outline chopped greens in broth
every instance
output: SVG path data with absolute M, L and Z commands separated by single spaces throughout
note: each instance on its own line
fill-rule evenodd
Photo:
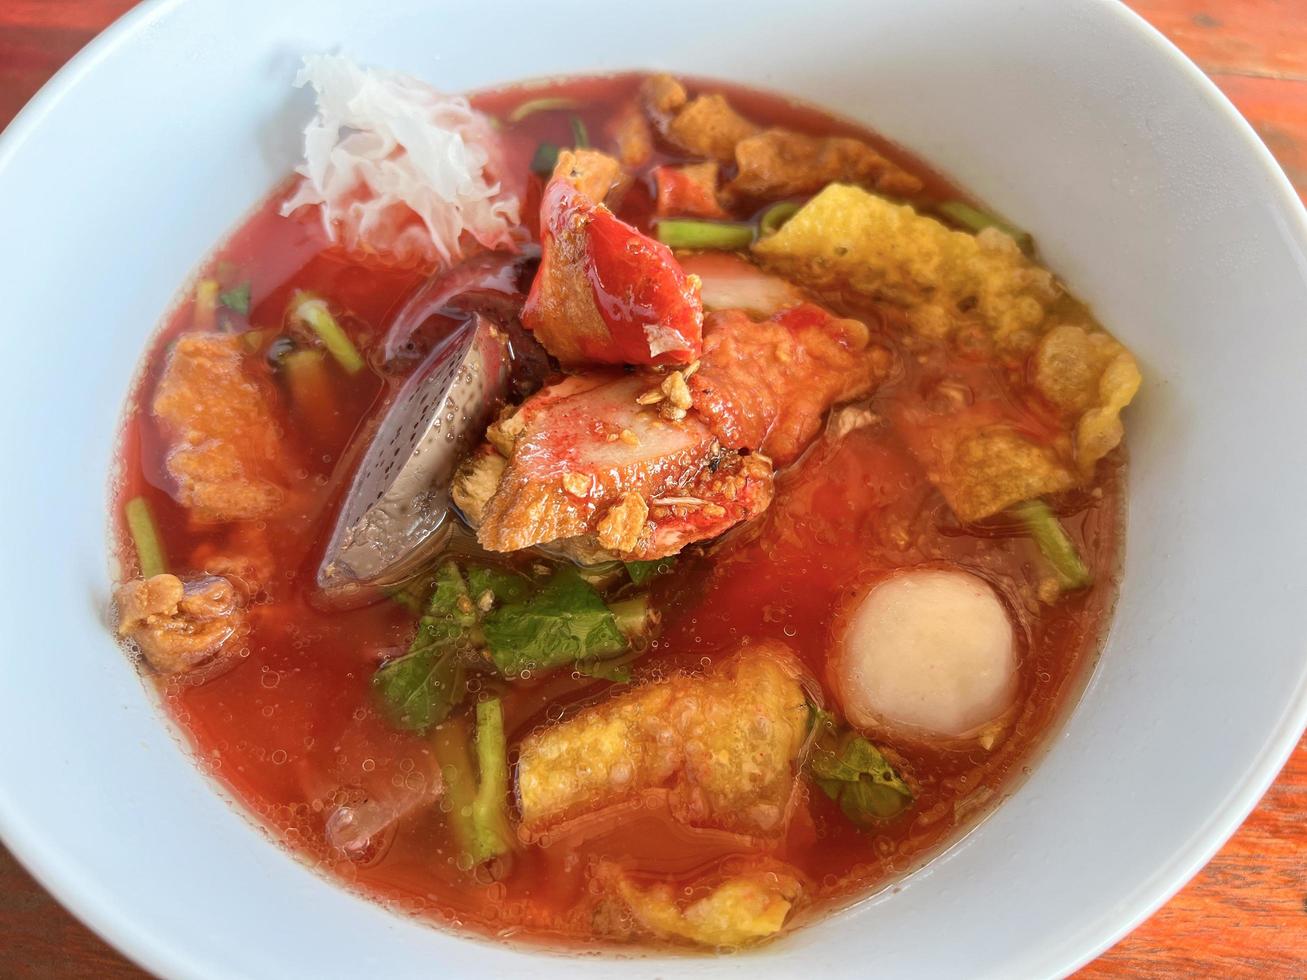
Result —
M 318 868 L 399 909 L 477 933 L 576 948 L 633 944 L 729 951 L 763 942 L 915 869 L 1014 786 L 1077 691 L 1110 620 L 1123 544 L 1124 410 L 1141 385 L 1136 359 L 1042 263 L 1034 239 L 880 137 L 813 108 L 726 83 L 637 74 L 554 81 L 449 97 L 414 79 L 313 55 L 298 79 L 319 95 L 303 167 L 217 250 L 149 350 L 119 451 L 117 631 L 154 680 L 204 766 L 285 843 Z M 345 514 L 371 513 L 380 491 L 357 507 L 356 472 L 402 388 L 486 323 L 508 366 L 507 392 L 473 432 L 451 407 L 448 440 L 467 440 L 452 470 L 413 496 L 446 522 L 437 548 L 338 601 L 318 587 Z M 379 479 L 405 464 L 397 443 Z

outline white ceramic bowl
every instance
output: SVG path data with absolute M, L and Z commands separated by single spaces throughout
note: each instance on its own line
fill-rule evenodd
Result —
M 1139 922 L 1203 864 L 1250 810 L 1296 742 L 1307 712 L 1304 618 L 1307 469 L 1293 423 L 1307 414 L 1307 274 L 1305 213 L 1266 150 L 1213 85 L 1124 7 L 1092 0 L 896 0 L 714 4 L 667 0 L 634 11 L 622 5 L 452 0 L 160 0 L 133 11 L 61 72 L 5 134 L 0 150 L 0 235 L 4 557 L 0 575 L 0 833 L 28 867 L 73 911 L 138 962 L 168 977 L 649 976 L 688 972 L 703 976 L 1047 976 L 1071 970 Z M 864 120 L 922 155 L 1036 234 L 1049 261 L 1139 355 L 1148 382 L 1128 417 L 1132 460 L 1127 572 L 1112 637 L 1082 701 L 1031 778 L 975 833 L 899 888 L 752 955 L 718 959 L 569 960 L 467 941 L 391 915 L 317 877 L 263 838 L 190 764 L 106 630 L 105 483 L 122 402 L 143 344 L 194 265 L 292 165 L 307 103 L 288 86 L 301 52 L 339 48 L 364 61 L 411 71 L 450 91 L 543 74 L 651 66 L 730 78 L 799 95 Z

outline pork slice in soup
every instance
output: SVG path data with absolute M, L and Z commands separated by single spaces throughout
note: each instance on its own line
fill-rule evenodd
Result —
M 768 940 L 917 867 L 1014 785 L 1075 693 L 1109 622 L 1122 546 L 1123 412 L 1141 384 L 1136 359 L 1040 261 L 1030 238 L 876 135 L 807 106 L 724 83 L 628 74 L 519 86 L 452 98 L 417 80 L 315 55 L 300 76 L 319 96 L 302 169 L 215 252 L 148 352 L 119 450 L 117 626 L 210 771 L 285 843 L 329 875 L 407 911 L 482 934 L 567 946 L 674 945 L 725 952 Z M 355 479 L 397 391 L 475 321 L 502 343 L 512 374 L 505 398 L 433 420 L 470 447 L 442 484 L 412 491 L 450 502 L 449 533 L 423 566 L 344 609 L 317 592 L 316 574 L 341 513 L 367 512 L 404 459 L 397 443 L 368 482 Z

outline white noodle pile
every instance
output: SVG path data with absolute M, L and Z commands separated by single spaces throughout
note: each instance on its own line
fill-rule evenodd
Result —
M 296 87 L 311 84 L 316 94 L 317 114 L 305 129 L 305 163 L 296 170 L 304 177 L 281 209 L 284 215 L 304 206 L 319 206 L 324 229 L 332 240 L 354 253 L 402 266 L 452 264 L 463 257 L 467 236 L 489 249 L 515 249 L 514 231 L 519 227 L 519 198 L 503 187 L 500 139 L 485 116 L 471 109 L 465 98 L 443 95 L 410 75 L 362 68 L 341 56 L 309 55 L 296 78 Z

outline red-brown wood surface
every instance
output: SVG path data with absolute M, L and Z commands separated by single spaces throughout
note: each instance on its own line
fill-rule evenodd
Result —
M 1085 978 L 1207 976 L 1307 977 L 1307 742 L 1304 738 L 1265 799 L 1215 859 L 1155 916 L 1078 975 Z M 1207 71 L 1259 132 L 1307 200 L 1307 0 L 1132 0 L 1131 4 Z M 143 975 L 61 909 L 0 847 L 0 978 L 137 978 Z M 132 0 L 0 0 L 0 126 L 7 122 L 55 70 L 116 17 L 134 4 Z

